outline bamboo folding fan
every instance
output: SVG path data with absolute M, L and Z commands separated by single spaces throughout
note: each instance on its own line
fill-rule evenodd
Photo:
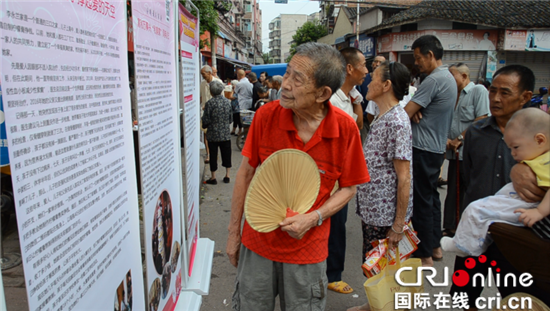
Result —
M 278 228 L 280 223 L 287 215 L 287 208 L 289 208 L 289 214 L 304 214 L 311 208 L 317 198 L 320 187 L 320 174 L 316 163 L 307 153 L 294 149 L 283 149 L 274 153 L 265 160 L 256 172 L 251 182 L 246 196 L 244 209 L 246 220 L 253 229 L 259 232 L 270 232 Z

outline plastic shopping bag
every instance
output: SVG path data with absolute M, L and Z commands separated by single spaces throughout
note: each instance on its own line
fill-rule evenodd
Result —
M 370 278 L 380 273 L 388 263 L 391 265 L 395 264 L 397 255 L 396 253 L 396 249 L 388 247 L 388 238 L 380 240 L 371 243 L 374 248 L 369 251 L 366 255 L 365 261 L 362 265 L 363 272 L 366 277 Z M 404 238 L 400 241 L 398 245 L 401 261 L 408 259 L 413 252 L 418 248 L 417 246 L 420 241 L 411 227 L 411 224 L 404 226 Z M 385 256 L 388 251 L 390 260 L 387 260 L 387 256 Z
M 402 286 L 398 284 L 395 278 L 395 275 L 398 270 L 403 267 L 412 267 L 412 271 L 402 271 L 399 278 L 405 283 L 417 283 L 417 269 L 422 266 L 420 258 L 412 258 L 400 263 L 399 259 L 395 265 L 386 265 L 380 273 L 368 279 L 364 284 L 365 291 L 372 311 L 382 311 L 405 310 L 395 308 L 396 293 L 411 293 L 410 302 L 414 294 L 424 292 L 423 283 L 421 279 L 421 286 Z

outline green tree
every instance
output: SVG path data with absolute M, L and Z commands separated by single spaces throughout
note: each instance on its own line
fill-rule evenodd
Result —
M 325 26 L 320 24 L 316 21 L 308 21 L 301 26 L 293 37 L 293 41 L 290 48 L 290 56 L 286 60 L 287 64 L 296 52 L 296 47 L 304 43 L 309 42 L 316 42 L 320 38 L 326 36 L 328 32 Z
M 273 60 L 269 53 L 267 52 L 266 52 L 262 54 L 262 59 L 263 57 L 264 64 L 269 64 Z

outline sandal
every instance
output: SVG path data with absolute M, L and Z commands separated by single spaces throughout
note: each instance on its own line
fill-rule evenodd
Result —
M 224 183 L 230 183 L 230 178 L 228 177 L 224 177 L 223 180 Z
M 340 293 L 344 294 L 348 294 L 353 292 L 353 290 L 347 283 L 343 281 L 338 281 L 340 282 L 333 282 L 328 284 L 327 288 L 330 290 Z M 349 289 L 348 291 L 344 290 L 347 286 Z
M 206 184 L 217 185 L 217 180 L 215 179 L 208 179 L 210 180 L 206 180 L 204 183 Z

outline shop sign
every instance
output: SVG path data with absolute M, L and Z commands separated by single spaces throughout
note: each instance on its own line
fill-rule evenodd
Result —
M 506 30 L 505 37 L 505 50 L 516 50 L 521 51 L 525 50 L 526 43 L 527 31 L 525 30 Z
M 231 58 L 235 58 L 231 55 L 233 54 L 232 51 L 231 43 L 229 42 L 228 41 L 225 45 L 224 52 L 224 57 Z
M 435 35 L 442 43 L 444 50 L 475 50 L 484 51 L 496 49 L 498 34 L 498 30 L 427 30 L 423 31 L 416 31 L 397 33 L 393 33 L 382 36 L 378 39 L 377 53 L 396 51 L 410 51 L 413 43 L 416 39 L 424 35 Z
M 528 51 L 550 51 L 550 29 L 539 29 L 519 30 L 515 30 L 507 29 L 505 35 L 505 50 Z
M 218 37 L 217 39 L 216 37 L 216 54 L 223 56 L 224 54 L 224 41 L 223 39 Z
M 356 37 L 354 37 L 350 38 L 350 46 L 353 46 L 357 48 L 362 51 L 365 57 L 373 57 L 375 54 L 374 48 L 375 46 L 374 42 L 375 42 L 373 37 L 369 37 L 363 34 L 359 36 L 357 47 L 355 42 L 356 41 Z

